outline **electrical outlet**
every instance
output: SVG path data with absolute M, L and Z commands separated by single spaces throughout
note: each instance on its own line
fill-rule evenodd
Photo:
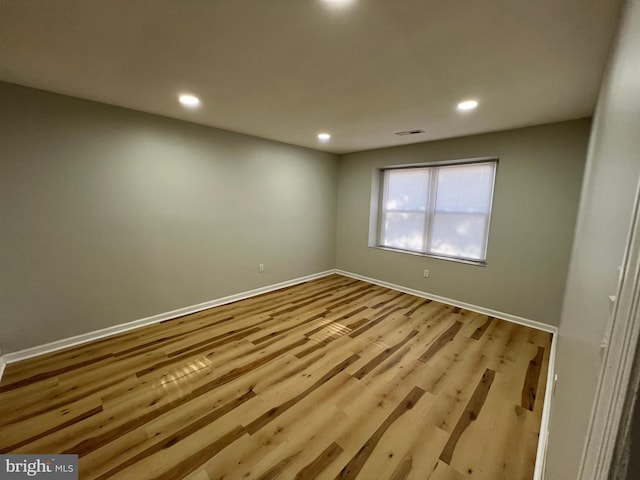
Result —
M 423 277 L 425 278 L 429 278 L 430 277 L 430 273 L 429 269 L 424 269 L 423 273 Z
M 265 271 L 264 264 L 259 264 L 259 273 L 265 273 Z

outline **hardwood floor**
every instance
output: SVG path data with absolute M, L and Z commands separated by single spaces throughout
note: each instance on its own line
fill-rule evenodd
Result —
M 197 480 L 244 479 L 405 479 L 456 480 L 461 479 L 532 480 L 541 418 L 552 334 L 333 274 L 324 278 L 7 366 L 0 388 L 0 453 L 78 453 L 81 479 L 188 479 Z

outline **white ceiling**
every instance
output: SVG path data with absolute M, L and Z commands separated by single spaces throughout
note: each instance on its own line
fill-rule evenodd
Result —
M 1 0 L 0 5 L 0 80 L 172 117 L 285 142 L 340 153 L 585 117 L 592 114 L 619 8 L 619 0 L 359 0 L 339 8 L 323 0 Z M 197 111 L 186 110 L 176 102 L 180 92 L 194 93 L 204 102 Z M 476 111 L 462 115 L 455 110 L 456 103 L 471 97 L 481 102 Z M 423 128 L 425 134 L 398 138 L 395 131 Z M 333 138 L 326 144 L 318 143 L 316 133 L 328 130 Z

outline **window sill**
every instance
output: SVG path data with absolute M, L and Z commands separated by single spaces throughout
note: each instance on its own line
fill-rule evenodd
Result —
M 373 248 L 386 251 L 405 254 L 416 256 L 448 261 L 470 265 L 477 266 L 486 267 L 488 262 L 484 261 L 477 261 L 465 259 L 428 254 L 398 249 L 376 245 L 369 245 L 369 248 Z

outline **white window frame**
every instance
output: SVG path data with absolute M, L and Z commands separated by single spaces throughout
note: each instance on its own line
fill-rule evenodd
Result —
M 411 254 L 476 265 L 487 266 L 488 242 L 497 174 L 498 170 L 498 158 L 488 158 L 415 164 L 383 167 L 379 171 L 379 179 L 377 205 L 375 242 L 374 246 L 381 249 Z M 441 167 L 472 165 L 494 163 L 494 173 L 488 212 L 486 217 L 485 232 L 483 243 L 484 259 L 478 259 L 430 253 L 427 250 L 431 242 L 432 227 L 435 211 L 438 177 L 435 173 Z M 423 237 L 423 245 L 420 251 L 390 247 L 382 244 L 387 210 L 384 206 L 388 186 L 386 179 L 387 172 L 401 170 L 423 170 L 430 170 L 428 195 L 426 212 L 418 211 L 425 214 L 425 231 Z

